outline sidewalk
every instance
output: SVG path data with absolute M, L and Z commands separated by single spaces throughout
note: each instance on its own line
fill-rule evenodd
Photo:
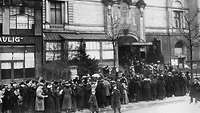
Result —
M 138 109 L 142 108 L 149 107 L 159 104 L 171 103 L 180 101 L 184 101 L 188 100 L 189 103 L 189 97 L 187 96 L 182 96 L 180 97 L 174 97 L 166 98 L 162 100 L 147 101 L 143 101 L 131 103 L 124 105 L 120 106 L 122 107 L 121 110 L 122 112 L 125 111 L 132 109 Z M 112 111 L 111 107 L 109 106 L 105 108 L 100 108 L 100 113 L 108 113 L 106 112 Z M 75 112 L 76 113 L 89 113 L 91 112 L 87 109 L 86 109 L 84 110 L 83 110 Z

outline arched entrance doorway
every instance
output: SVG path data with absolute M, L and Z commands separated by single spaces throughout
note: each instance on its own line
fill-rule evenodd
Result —
M 118 49 L 119 61 L 119 65 L 124 68 L 131 66 L 133 63 L 141 58 L 141 51 L 140 53 L 141 46 L 131 45 L 134 43 L 138 42 L 138 38 L 135 36 L 121 36 L 118 41 Z
M 182 40 L 180 40 L 175 43 L 174 54 L 176 59 L 177 57 L 178 61 L 178 68 L 184 68 L 185 66 L 185 62 L 187 54 L 187 48 L 186 43 Z
M 181 40 L 177 42 L 176 42 L 174 51 L 175 55 L 175 56 L 179 57 L 180 56 L 185 56 L 187 52 L 187 48 L 185 42 Z

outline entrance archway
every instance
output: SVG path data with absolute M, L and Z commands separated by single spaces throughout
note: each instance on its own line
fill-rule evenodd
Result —
M 186 43 L 182 40 L 180 40 L 175 43 L 174 54 L 175 58 L 179 59 L 178 60 L 178 68 L 184 68 L 185 66 L 185 62 L 187 54 L 187 48 Z
M 138 42 L 138 38 L 135 36 L 121 36 L 118 41 L 118 49 L 119 61 L 119 65 L 124 68 L 126 68 L 132 65 L 132 63 L 133 63 L 138 60 L 139 60 L 140 56 L 140 48 L 142 47 L 138 46 L 132 45 L 132 43 Z
M 187 48 L 185 42 L 181 40 L 180 39 L 177 43 L 176 41 L 174 52 L 175 56 L 180 57 L 181 56 L 185 56 L 187 53 Z

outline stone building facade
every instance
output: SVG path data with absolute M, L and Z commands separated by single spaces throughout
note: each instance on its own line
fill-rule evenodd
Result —
M 91 57 L 99 60 L 101 65 L 113 65 L 114 56 L 118 66 L 119 64 L 124 62 L 124 59 L 131 64 L 133 60 L 137 60 L 137 58 L 144 57 L 144 60 L 148 55 L 148 51 L 151 51 L 152 43 L 156 38 L 158 45 L 157 47 L 160 51 L 162 55 L 164 63 L 173 63 L 189 61 L 189 55 L 188 42 L 178 30 L 180 28 L 186 28 L 184 16 L 188 12 L 192 14 L 199 13 L 199 0 L 192 0 L 194 1 L 186 0 L 144 0 L 146 6 L 142 15 L 142 21 L 141 18 L 141 13 L 137 6 L 138 0 L 108 0 L 113 2 L 111 9 L 104 3 L 101 2 L 104 0 L 43 0 L 43 19 L 44 49 L 44 61 L 48 61 L 65 58 L 70 59 L 76 52 L 76 45 L 82 39 L 86 41 L 86 51 Z M 117 55 L 113 55 L 112 39 L 110 39 L 109 34 L 113 30 L 111 30 L 114 25 L 110 24 L 113 22 L 118 24 L 114 32 L 118 34 L 118 45 L 114 49 Z M 198 60 L 200 56 L 199 53 L 199 47 L 193 47 L 193 60 Z M 194 24 L 198 24 L 199 20 L 195 18 Z M 53 46 L 59 46 L 56 50 L 52 50 Z M 110 16 L 112 16 L 112 21 Z M 129 58 L 134 58 L 130 60 Z
M 23 79 L 34 78 L 40 76 L 42 63 L 42 17 L 41 19 L 42 11 L 42 4 L 43 3 L 38 0 L 0 0 L 0 80 L 4 80 Z
M 105 18 L 104 14 L 105 14 L 104 6 L 100 0 L 47 0 L 43 0 L 43 23 L 44 45 L 44 62 L 47 62 L 55 60 L 63 59 L 65 60 L 72 59 L 77 52 L 80 41 L 84 40 L 86 47 L 86 51 L 88 55 L 92 58 L 98 59 L 101 65 L 112 65 L 113 59 L 112 43 L 106 38 L 105 33 L 105 23 L 104 18 Z
M 189 60 L 190 62 L 190 49 L 188 48 L 189 44 L 189 41 L 183 36 L 183 32 L 180 32 L 179 28 L 180 29 L 185 29 L 187 33 L 190 31 L 186 30 L 187 28 L 187 23 L 185 19 L 186 19 L 188 14 L 192 16 L 196 15 L 197 14 L 192 22 L 192 26 L 195 26 L 199 24 L 199 13 L 200 1 L 198 0 L 154 0 L 156 1 L 149 0 L 144 1 L 148 4 L 145 10 L 145 27 L 146 39 L 149 40 L 153 40 L 153 38 L 157 38 L 161 43 L 161 50 L 164 57 L 165 64 L 166 63 L 173 63 L 177 65 L 177 64 L 182 63 L 188 63 Z M 194 46 L 192 50 L 193 50 L 193 59 L 194 61 L 198 61 L 200 57 L 199 52 L 199 46 Z M 197 26 L 196 31 L 200 32 L 199 31 L 199 28 Z

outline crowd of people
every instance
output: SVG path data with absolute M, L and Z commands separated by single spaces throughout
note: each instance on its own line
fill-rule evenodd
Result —
M 19 83 L 13 82 L 7 85 L 1 85 L 0 90 L 0 108 L 2 113 L 31 113 L 35 112 L 42 113 L 59 113 L 64 110 L 67 113 L 73 112 L 87 108 L 89 108 L 92 113 L 96 112 L 98 113 L 98 109 L 110 106 L 113 108 L 114 112 L 119 111 L 120 113 L 121 104 L 128 104 L 129 102 L 146 101 L 158 99 L 164 99 L 165 97 L 178 96 L 182 96 L 189 92 L 189 85 L 190 77 L 189 73 L 184 73 L 180 71 L 172 70 L 169 68 L 158 69 L 155 65 L 151 70 L 151 73 L 146 75 L 144 74 L 135 73 L 133 69 L 128 73 L 117 73 L 114 79 L 108 75 L 111 74 L 106 69 L 101 73 L 99 77 L 90 76 L 86 76 L 70 80 L 48 81 L 43 80 L 45 79 L 33 80 L 27 80 Z

